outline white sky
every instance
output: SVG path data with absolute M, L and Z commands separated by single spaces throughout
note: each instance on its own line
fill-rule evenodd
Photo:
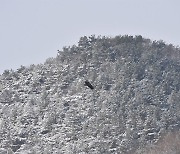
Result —
M 113 36 L 126 34 L 133 35 L 141 35 L 147 38 L 158 40 L 162 39 L 166 42 L 176 45 L 180 45 L 179 41 L 180 39 L 180 0 L 0 0 L 0 74 L 6 69 L 17 69 L 22 65 L 26 66 L 33 64 L 43 63 L 48 57 L 55 57 L 57 53 L 57 49 L 61 50 L 63 46 L 73 45 L 78 42 L 78 41 L 81 36 L 94 34 L 99 35 Z

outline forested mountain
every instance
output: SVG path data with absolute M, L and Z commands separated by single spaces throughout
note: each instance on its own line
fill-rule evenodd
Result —
M 16 71 L 10 70 L 6 70 L 0 77 L 0 154 L 10 154 L 14 153 L 19 154 L 78 154 L 121 154 L 148 153 L 152 148 L 157 154 L 156 145 L 160 145 L 161 138 L 171 133 L 178 143 L 180 123 L 180 51 L 179 47 L 175 47 L 171 44 L 167 44 L 162 41 L 152 41 L 141 36 L 127 36 L 105 37 L 86 36 L 79 39 L 78 45 L 63 48 L 62 51 L 58 51 L 57 57 L 47 59 L 44 64 L 34 65 L 27 67 L 23 66 Z M 172 145 L 168 146 L 170 153 L 174 152 L 180 153 L 180 148 L 175 144 L 176 148 L 169 149 L 174 146 L 172 141 Z M 158 148 L 160 154 L 167 154 L 167 149 Z

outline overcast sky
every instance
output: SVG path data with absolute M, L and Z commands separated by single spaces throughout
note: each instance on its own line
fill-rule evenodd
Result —
M 175 45 L 180 45 L 180 0 L 0 0 L 0 74 L 6 69 L 17 69 L 22 65 L 26 66 L 33 64 L 43 63 L 48 57 L 55 57 L 57 54 L 57 49 L 61 50 L 63 46 L 66 46 L 76 44 L 81 36 L 94 34 L 99 35 L 113 36 L 126 34 L 133 35 L 139 35 L 155 40 L 159 40 L 161 39 L 168 43 L 171 43 Z

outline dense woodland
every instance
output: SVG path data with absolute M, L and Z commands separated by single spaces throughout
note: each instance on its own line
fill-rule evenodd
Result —
M 179 143 L 180 139 L 179 131 L 180 125 L 180 49 L 171 44 L 167 44 L 161 40 L 159 41 L 152 41 L 141 36 L 121 36 L 111 37 L 97 36 L 81 37 L 77 45 L 66 47 L 59 51 L 56 58 L 48 58 L 44 64 L 34 65 L 27 67 L 22 66 L 17 70 L 5 70 L 0 77 L 0 153 L 17 154 L 51 154 L 113 154 L 153 154 L 157 153 L 162 154 L 175 154 L 180 153 Z M 85 86 L 85 81 L 89 81 L 94 89 Z M 171 139 L 170 144 L 166 141 Z

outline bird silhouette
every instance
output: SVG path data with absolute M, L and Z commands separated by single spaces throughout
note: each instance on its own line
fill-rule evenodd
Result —
M 94 88 L 92 84 L 87 80 L 85 82 L 85 86 L 87 86 L 91 89 L 93 90 Z

